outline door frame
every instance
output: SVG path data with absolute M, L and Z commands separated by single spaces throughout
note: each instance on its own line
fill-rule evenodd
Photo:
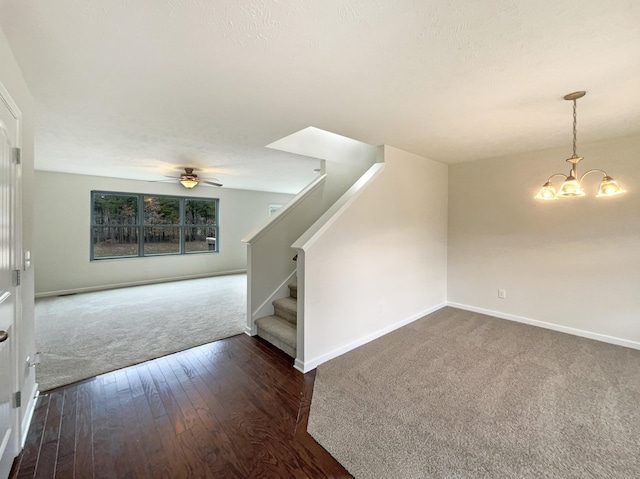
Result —
M 10 236 L 13 247 L 11 254 L 11 269 L 20 271 L 21 276 L 24 271 L 23 262 L 22 211 L 22 163 L 12 161 L 11 172 L 11 210 L 10 215 L 11 227 Z M 15 298 L 15 311 L 13 320 L 11 337 L 12 367 L 11 375 L 12 381 L 11 388 L 12 394 L 21 389 L 20 380 L 20 356 L 18 336 L 20 335 L 20 327 L 22 323 L 22 289 L 19 285 L 14 288 Z M 15 148 L 22 149 L 22 113 L 4 85 L 0 81 L 0 100 L 7 108 L 15 120 Z M 11 407 L 11 413 L 14 430 L 13 443 L 10 447 L 14 457 L 18 455 L 24 442 L 26 432 L 21 429 L 21 411 L 28 402 L 28 397 L 24 397 L 25 402 L 19 407 Z

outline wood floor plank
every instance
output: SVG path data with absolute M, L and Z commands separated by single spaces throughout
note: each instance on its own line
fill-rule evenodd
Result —
M 175 397 L 171 386 L 167 381 L 158 365 L 158 361 L 150 361 L 147 366 L 152 377 L 165 410 L 166 414 L 169 418 L 176 434 L 180 433 L 187 429 L 185 419 Z
M 157 418 L 167 414 L 163 404 L 152 377 L 148 369 L 148 363 L 144 363 L 137 368 L 137 370 L 141 383 L 154 418 Z
M 150 463 L 143 445 L 144 441 L 139 440 L 143 435 L 133 401 L 133 388 L 130 383 L 129 376 L 125 370 L 121 370 L 116 377 L 116 382 L 118 394 L 118 412 L 120 427 L 122 434 L 118 435 L 111 434 L 111 441 L 124 442 L 125 446 L 129 452 L 133 460 L 133 469 L 135 477 L 148 477 L 150 472 L 146 466 Z
M 279 402 L 271 402 L 270 406 L 260 410 L 255 395 L 255 391 L 260 389 L 234 360 L 225 366 L 234 379 L 234 383 L 243 386 L 234 390 L 234 397 L 218 405 L 217 409 L 223 411 L 225 417 L 221 424 L 228 434 L 233 434 L 235 440 L 239 442 L 239 449 L 243 451 L 250 450 L 253 454 L 241 458 L 241 462 L 248 468 L 248 477 L 291 477 L 283 471 L 300 469 L 294 457 L 289 454 L 290 449 L 282 437 L 288 433 L 292 434 L 295 429 L 294 416 L 289 417 L 278 413 L 282 406 Z M 206 361 L 206 357 L 200 357 L 201 361 Z M 272 417 L 277 417 L 277 421 L 272 421 Z M 275 454 L 276 449 L 279 454 Z
M 302 373 L 297 372 L 295 377 L 298 387 L 288 394 L 286 390 L 281 390 L 278 385 L 282 378 L 269 380 L 269 377 L 258 374 L 252 364 L 252 359 L 248 357 L 247 361 L 231 362 L 224 366 L 234 378 L 234 381 L 242 386 L 233 394 L 242 399 L 244 403 L 253 405 L 252 415 L 259 414 L 270 419 L 273 427 L 278 428 L 282 434 L 292 434 L 295 430 L 295 422 L 298 412 L 299 398 L 296 392 L 300 390 Z
M 71 386 L 64 390 L 64 401 L 56 463 L 55 478 L 59 479 L 74 478 L 74 473 L 75 438 L 76 422 L 77 386 Z
M 262 340 L 242 335 L 233 337 L 120 370 L 52 391 L 50 395 L 39 398 L 24 450 L 15 462 L 10 478 L 32 477 L 87 478 L 315 478 L 345 478 L 352 477 L 306 431 L 315 374 L 302 375 L 292 367 L 292 359 Z
M 34 477 L 37 463 L 39 457 L 41 444 L 49 406 L 50 397 L 46 395 L 38 398 L 31 423 L 22 453 L 14 463 L 19 470 L 17 477 L 20 479 Z
M 186 355 L 180 356 L 180 362 L 172 362 L 174 373 L 183 386 L 183 388 L 200 419 L 200 423 L 191 428 L 193 435 L 202 447 L 198 449 L 199 454 L 213 472 L 220 475 L 227 473 L 232 477 L 246 477 L 247 471 L 242 468 L 232 445 L 232 441 L 224 430 L 220 421 L 212 411 L 216 408 L 215 399 L 208 396 L 207 389 L 198 373 L 197 369 L 191 365 Z M 204 390 L 204 395 L 199 392 Z
M 43 433 L 39 456 L 34 478 L 49 478 L 54 476 L 55 472 L 57 456 L 64 399 L 64 392 L 57 391 L 50 394 L 49 408 Z
M 203 459 L 203 456 L 207 457 L 207 454 L 204 452 L 205 448 L 201 447 L 194 435 L 192 429 L 188 429 L 175 437 L 183 453 L 183 463 L 188 469 L 186 477 L 208 479 L 213 479 L 220 476 L 212 471 L 211 466 L 216 464 Z M 225 477 L 228 477 L 230 471 L 224 470 Z
M 92 386 L 91 382 L 83 382 L 78 387 L 76 430 L 75 446 L 76 450 L 74 467 L 76 476 L 90 478 L 94 477 L 93 445 L 92 406 L 92 400 L 95 394 L 92 394 Z
M 175 478 L 177 472 L 172 470 L 169 464 L 165 463 L 164 449 L 157 430 L 155 420 L 141 381 L 138 372 L 141 368 L 146 368 L 146 366 L 133 367 L 126 370 L 131 388 L 132 394 L 133 407 L 138 420 L 138 426 L 137 437 L 140 442 L 148 461 L 146 466 L 149 473 L 149 477 L 158 478 Z
M 120 445 L 126 450 L 125 454 L 119 453 L 116 463 L 119 477 L 135 477 L 142 478 L 149 475 L 145 465 L 149 462 L 140 440 L 141 434 L 136 411 L 133 403 L 132 392 L 126 371 L 121 370 L 116 373 L 116 395 L 113 399 L 113 408 L 108 411 L 114 416 L 113 423 L 116 429 L 110 429 L 110 441 L 112 445 L 112 452 L 114 442 Z
M 115 467 L 112 458 L 110 448 L 109 423 L 105 391 L 104 376 L 100 376 L 91 384 L 91 393 L 92 446 L 94 455 L 94 463 L 95 477 L 100 478 L 113 479 L 115 476 Z
M 181 383 L 176 376 L 168 362 L 167 358 L 160 358 L 155 362 L 170 387 L 177 406 L 181 413 L 184 422 L 184 426 L 187 430 L 192 428 L 194 424 L 200 421 L 198 414 L 186 393 Z
M 211 413 L 215 419 L 217 425 L 225 436 L 229 437 L 240 468 L 248 475 L 252 467 L 250 463 L 255 458 L 251 457 L 247 460 L 244 453 L 251 446 L 248 440 L 233 424 L 233 418 L 242 415 L 248 405 L 239 399 L 243 388 L 236 383 L 229 382 L 228 372 L 223 369 L 207 363 L 207 356 L 199 354 L 198 350 L 193 350 L 191 357 L 194 365 L 200 372 L 200 376 L 191 380 L 202 396 L 207 398 Z M 221 357 L 216 359 L 217 366 L 219 366 Z M 239 380 L 238 376 L 234 376 L 233 380 Z

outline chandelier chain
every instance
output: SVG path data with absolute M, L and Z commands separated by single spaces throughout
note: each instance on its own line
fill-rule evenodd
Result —
M 576 149 L 577 151 L 577 102 L 575 98 L 573 101 L 573 158 L 577 158 Z

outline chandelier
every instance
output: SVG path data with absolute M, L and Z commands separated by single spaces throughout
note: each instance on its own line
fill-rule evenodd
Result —
M 564 100 L 573 101 L 573 155 L 569 158 L 565 160 L 572 164 L 569 175 L 558 173 L 551 175 L 535 197 L 536 199 L 549 200 L 554 200 L 560 198 L 585 196 L 585 193 L 582 187 L 582 180 L 589 174 L 596 172 L 603 174 L 596 197 L 612 196 L 626 192 L 626 190 L 620 187 L 616 181 L 601 169 L 592 169 L 585 172 L 578 181 L 577 165 L 583 158 L 576 155 L 577 145 L 577 106 L 576 101 L 585 95 L 586 91 L 578 91 L 564 96 Z M 551 182 L 552 179 L 559 176 L 566 178 L 561 186 L 559 191 L 556 190 Z

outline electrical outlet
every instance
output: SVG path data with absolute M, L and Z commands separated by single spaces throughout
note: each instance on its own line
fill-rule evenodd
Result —
M 506 297 L 506 290 L 502 289 L 498 289 L 498 298 L 503 299 L 507 298 Z

